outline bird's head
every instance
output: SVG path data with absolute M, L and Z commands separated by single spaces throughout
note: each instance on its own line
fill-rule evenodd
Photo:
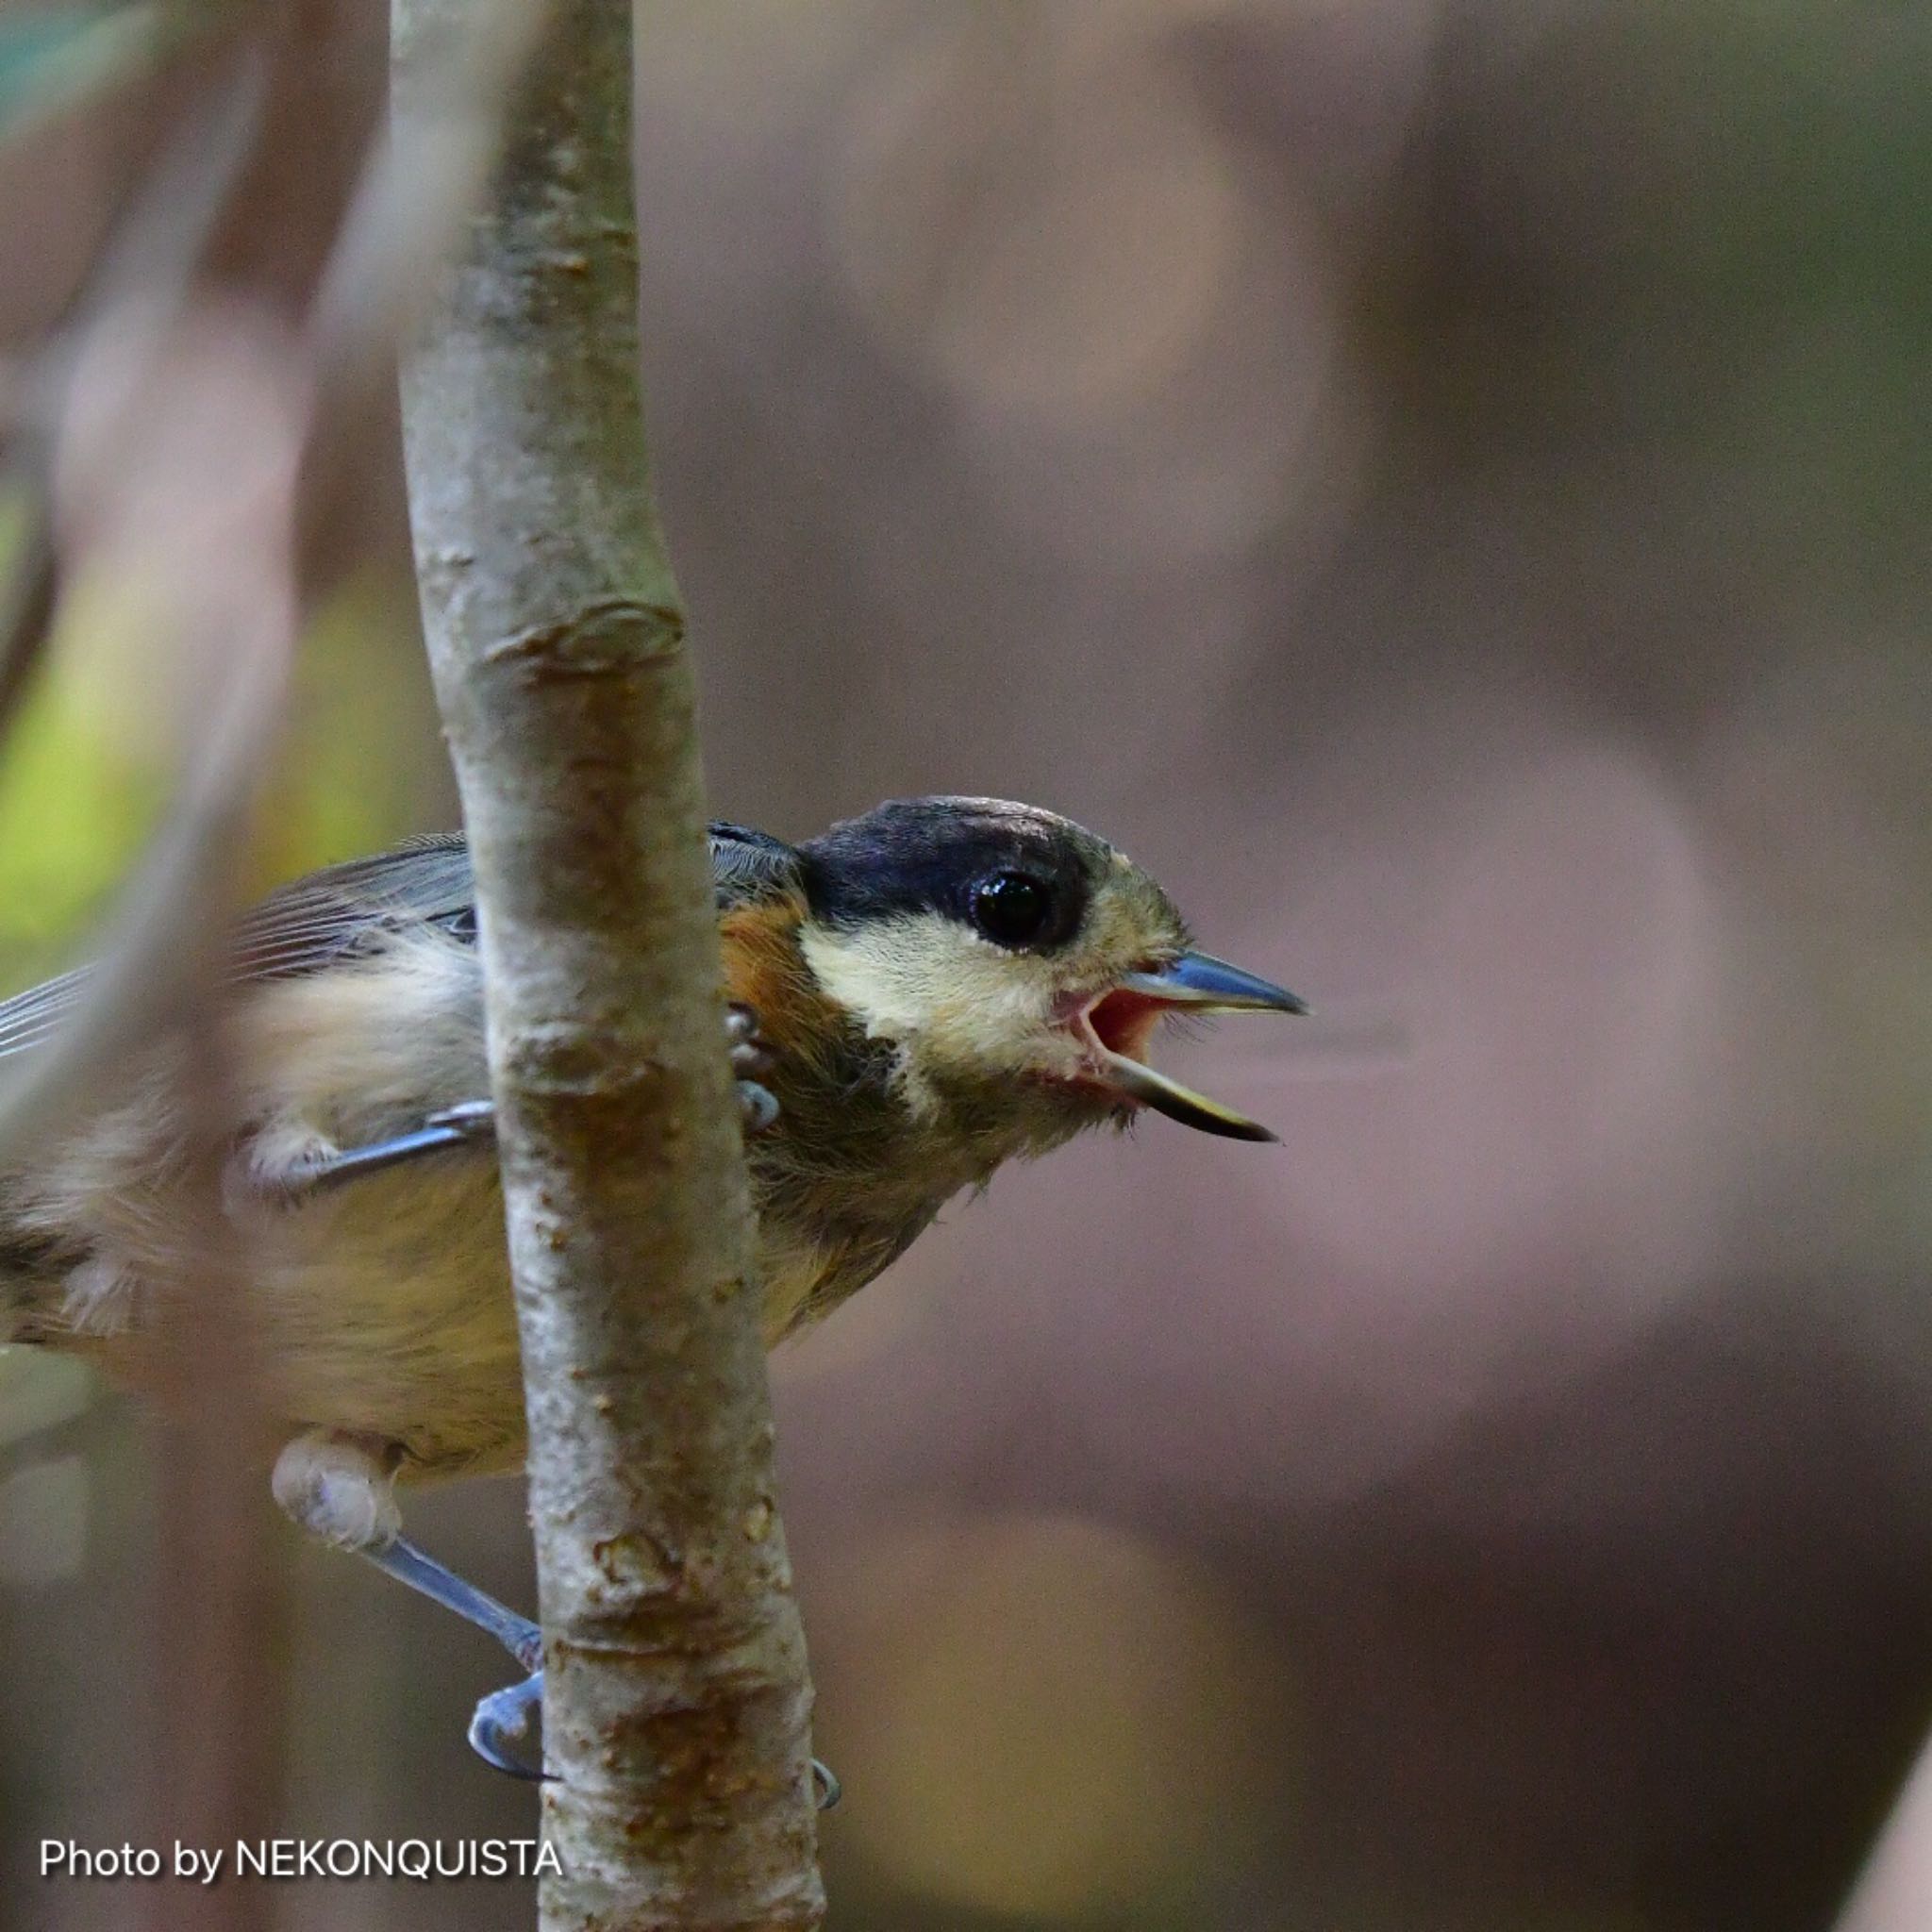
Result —
M 886 803 L 801 846 L 808 913 L 800 931 L 800 948 L 821 988 L 870 1039 L 891 1045 L 907 1097 L 915 1109 L 948 1114 L 1022 1147 L 1048 1145 L 1083 1126 L 1151 1108 L 1207 1132 L 1245 1140 L 1273 1140 L 1267 1129 L 1154 1070 L 1146 1055 L 1162 1018 L 1239 1010 L 1306 1011 L 1293 994 L 1191 949 L 1186 924 L 1157 881 L 1110 844 L 1070 821 L 1027 806 L 985 798 L 936 797 Z

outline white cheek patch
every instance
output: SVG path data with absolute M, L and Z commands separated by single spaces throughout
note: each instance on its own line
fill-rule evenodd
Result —
M 1079 1055 L 1075 1042 L 1056 1022 L 1057 978 L 1051 962 L 1033 956 L 1003 951 L 937 912 L 872 923 L 855 932 L 808 926 L 800 938 L 807 962 L 828 995 L 854 1015 L 868 1035 L 899 1045 L 908 1095 L 916 1106 L 933 1101 L 924 1075 L 950 1071 L 985 1076 L 1029 1069 L 1047 1072 L 1071 1071 Z

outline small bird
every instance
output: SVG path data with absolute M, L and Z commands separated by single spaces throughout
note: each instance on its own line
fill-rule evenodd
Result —
M 1091 1126 L 1124 1124 L 1144 1108 L 1214 1135 L 1266 1141 L 1268 1130 L 1154 1070 L 1146 1050 L 1165 1015 L 1307 1008 L 1286 991 L 1196 951 L 1174 904 L 1148 874 L 1093 833 L 1042 809 L 985 797 L 931 797 L 886 803 L 796 846 L 732 824 L 709 828 L 728 1003 L 724 1044 L 741 1079 L 767 1345 L 805 1329 L 880 1274 L 961 1190 L 982 1187 L 1004 1160 L 1045 1153 Z M 462 836 L 425 837 L 284 886 L 239 923 L 229 953 L 238 1120 L 226 1192 L 230 1212 L 248 1217 L 250 1269 L 273 1412 L 287 1422 L 272 1489 L 283 1507 L 309 1532 L 369 1559 L 498 1637 L 533 1676 L 479 1704 L 471 1740 L 492 1764 L 522 1771 L 509 1743 L 541 1694 L 539 1631 L 401 1537 L 395 1484 L 518 1470 L 526 1453 L 522 1378 L 491 1131 L 474 882 Z M 0 1171 L 0 1339 L 72 1350 L 139 1384 L 155 1289 L 195 1241 L 176 1102 L 184 1044 L 162 1040 L 73 1126 Z M 76 1002 L 87 967 L 0 1003 L 0 1057 L 31 1052 Z

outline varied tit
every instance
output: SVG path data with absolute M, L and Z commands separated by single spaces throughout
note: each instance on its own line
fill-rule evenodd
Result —
M 796 847 L 733 824 L 712 827 L 711 851 L 729 1002 L 728 1047 L 741 1079 L 768 1344 L 817 1320 L 888 1267 L 960 1189 L 984 1184 L 999 1165 L 1148 1108 L 1214 1135 L 1267 1141 L 1267 1130 L 1153 1070 L 1146 1049 L 1164 1015 L 1304 1008 L 1291 993 L 1191 949 L 1186 925 L 1159 885 L 1104 840 L 1052 813 L 998 800 L 942 797 L 888 803 Z M 231 1208 L 244 1215 L 273 1410 L 290 1430 L 273 1476 L 276 1498 L 305 1528 L 373 1560 L 488 1629 L 534 1670 L 537 1631 L 400 1538 L 395 1482 L 516 1470 L 525 1452 L 523 1388 L 489 1115 L 481 974 L 470 866 L 460 836 L 425 838 L 284 887 L 240 924 L 233 942 L 233 1051 L 242 1128 L 231 1161 Z M 179 1191 L 179 1129 L 168 1100 L 183 1046 L 164 1042 L 76 1127 L 0 1174 L 0 1336 L 83 1352 L 138 1382 L 151 1283 L 193 1248 L 195 1215 Z M 85 969 L 0 1004 L 0 1056 L 29 1051 L 49 1034 L 80 991 Z M 471 1737 L 491 1760 L 517 1769 L 504 1740 L 535 1701 L 535 1680 L 481 1705 Z

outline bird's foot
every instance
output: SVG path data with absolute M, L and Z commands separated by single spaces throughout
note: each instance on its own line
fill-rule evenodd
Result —
M 527 1674 L 525 1680 L 484 1697 L 475 1707 L 468 1731 L 470 1744 L 491 1767 L 521 1779 L 541 1779 L 540 1749 L 533 1763 L 517 1745 L 536 1746 L 533 1719 L 541 1714 L 543 1643 L 541 1626 L 474 1585 L 400 1534 L 392 1487 L 401 1445 L 368 1441 L 341 1432 L 313 1432 L 290 1442 L 277 1460 L 273 1483 L 276 1499 L 300 1525 L 333 1544 L 352 1550 L 375 1567 L 495 1639 Z M 812 1769 L 820 1809 L 828 1809 L 840 1800 L 840 1783 L 828 1768 L 814 1759 Z
M 774 1058 L 760 1036 L 756 1009 L 742 1003 L 731 1002 L 726 1008 L 726 1032 L 731 1067 L 737 1079 L 741 1119 L 746 1135 L 756 1135 L 769 1130 L 778 1119 L 779 1104 L 763 1081 L 774 1069 Z
M 525 1680 L 485 1696 L 476 1707 L 467 1733 L 471 1747 L 487 1764 L 509 1776 L 530 1781 L 542 1781 L 551 1775 L 525 1753 L 536 1747 L 536 1731 L 541 1709 L 543 1673 L 539 1669 Z M 817 1810 L 827 1811 L 839 1804 L 842 1794 L 841 1783 L 828 1766 L 814 1757 L 811 1767 Z
M 517 1745 L 534 1746 L 541 1707 L 543 1673 L 539 1669 L 525 1680 L 485 1696 L 476 1706 L 467 1732 L 471 1748 L 493 1769 L 519 1779 L 541 1781 L 548 1774 L 519 1753 Z

